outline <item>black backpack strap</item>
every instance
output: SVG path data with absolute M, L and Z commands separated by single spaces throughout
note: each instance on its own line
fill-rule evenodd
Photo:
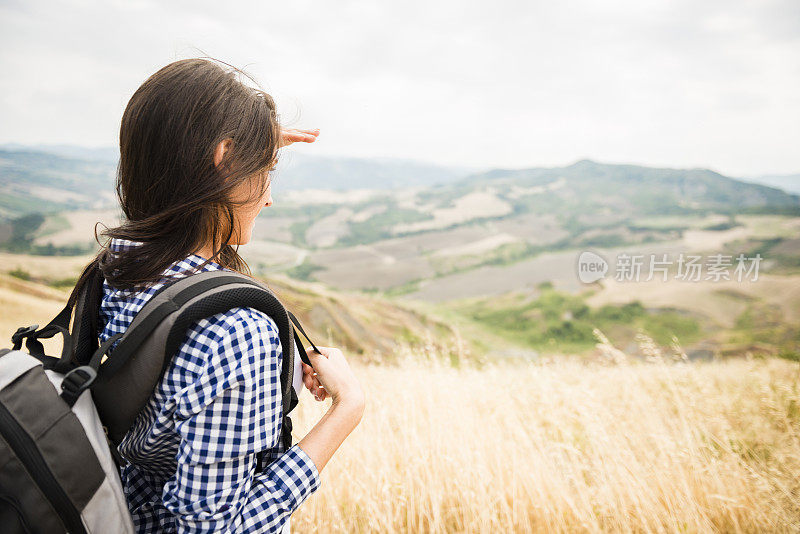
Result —
M 83 290 L 74 304 L 69 302 L 45 327 L 38 329 L 38 324 L 19 328 L 12 337 L 13 350 L 20 350 L 23 338 L 28 352 L 41 361 L 46 369 L 52 369 L 61 373 L 66 373 L 78 363 L 86 363 L 75 361 L 75 354 L 91 354 L 98 344 L 97 333 L 99 326 L 99 318 L 97 313 L 83 313 L 83 309 L 98 309 L 102 295 L 102 286 L 103 278 L 98 266 L 96 264 L 88 267 L 91 271 Z M 39 339 L 52 337 L 60 332 L 64 338 L 61 357 L 55 358 L 45 355 L 44 348 Z M 71 320 L 75 308 L 75 321 Z M 70 322 L 74 323 L 70 332 Z
M 302 342 L 297 334 L 297 330 L 300 330 L 304 337 L 308 340 L 315 352 L 322 354 L 304 330 L 292 311 L 286 310 L 291 320 L 295 327 L 294 334 L 295 342 L 302 360 L 306 364 L 313 367 L 307 354 Z
M 161 288 L 149 300 L 138 313 L 113 351 L 113 355 L 103 367 L 103 376 L 110 377 L 120 370 L 138 350 L 143 343 L 154 334 L 156 330 L 166 318 L 177 312 L 190 301 L 205 293 L 229 284 L 242 282 L 241 275 L 221 275 L 211 278 L 193 280 L 174 295 L 164 296 L 177 282 Z M 178 348 L 186 329 L 192 321 L 207 317 L 234 307 L 243 306 L 249 296 L 257 292 L 248 293 L 228 294 L 213 302 L 197 303 L 192 310 L 181 312 L 181 325 L 185 328 L 171 328 L 165 346 L 170 354 Z M 186 277 L 186 281 L 201 275 L 197 274 Z M 206 271 L 214 273 L 222 271 Z M 237 296 L 243 300 L 236 300 Z
M 69 330 L 70 320 L 72 313 L 72 307 L 68 303 L 61 312 L 43 328 L 37 329 L 39 325 L 33 325 L 26 327 L 20 327 L 12 336 L 13 350 L 20 350 L 24 338 L 29 354 L 43 362 L 45 368 L 53 369 L 59 372 L 65 372 L 72 367 L 71 361 L 73 344 Z M 63 334 L 63 341 L 62 354 L 60 358 L 53 358 L 45 355 L 43 344 L 39 340 L 39 338 L 50 338 L 59 333 Z
M 98 337 L 100 328 L 99 311 L 103 295 L 103 286 L 104 278 L 98 266 L 95 265 L 75 303 L 75 312 L 73 321 L 72 336 L 74 345 L 73 354 L 73 361 L 80 366 L 88 363 L 89 358 L 97 349 L 99 345 Z
M 283 351 L 281 374 L 282 405 L 284 416 L 283 443 L 290 442 L 291 423 L 286 423 L 289 413 L 298 402 L 293 386 L 295 334 L 289 314 L 271 290 L 258 281 L 240 273 L 224 271 L 208 271 L 181 278 L 159 289 L 145 304 L 119 339 L 110 338 L 91 356 L 89 366 L 98 369 L 97 379 L 91 387 L 101 419 L 108 425 L 110 438 L 118 443 L 133 423 L 134 419 L 146 403 L 193 322 L 236 307 L 252 307 L 269 315 L 276 323 Z M 102 357 L 110 352 L 108 359 L 102 362 Z M 117 341 L 117 345 L 111 351 L 111 345 Z M 297 350 L 303 350 L 301 344 Z
M 123 334 L 116 334 L 108 339 L 97 349 L 89 362 L 85 365 L 74 367 L 66 373 L 62 381 L 61 386 L 62 391 L 61 396 L 70 406 L 74 405 L 80 395 L 93 384 L 96 379 L 101 363 L 102 356 L 106 354 L 112 344 L 120 338 Z

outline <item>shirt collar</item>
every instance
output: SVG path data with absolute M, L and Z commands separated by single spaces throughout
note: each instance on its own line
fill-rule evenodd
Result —
M 184 259 L 175 261 L 166 271 L 166 273 L 172 273 L 184 270 L 186 266 L 196 270 L 202 264 L 206 261 L 206 258 L 193 253 Z M 143 244 L 143 242 L 112 237 L 108 247 L 112 252 L 120 252 L 134 248 Z M 217 262 L 211 260 L 199 271 L 220 270 L 230 270 L 223 267 Z
M 118 252 L 130 249 L 134 247 L 142 244 L 143 243 L 138 241 L 134 241 L 113 237 L 109 245 L 109 249 L 115 252 Z

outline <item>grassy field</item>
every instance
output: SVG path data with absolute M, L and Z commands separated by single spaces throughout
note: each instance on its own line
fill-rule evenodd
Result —
M 800 368 L 797 363 L 775 359 L 697 363 L 671 362 L 604 364 L 579 362 L 463 364 L 442 363 L 437 350 L 406 352 L 396 365 L 359 365 L 355 368 L 369 399 L 363 420 L 322 473 L 321 487 L 292 517 L 294 532 L 523 532 L 798 532 L 800 525 Z M 297 440 L 311 427 L 329 403 L 316 404 L 305 391 L 293 418 Z

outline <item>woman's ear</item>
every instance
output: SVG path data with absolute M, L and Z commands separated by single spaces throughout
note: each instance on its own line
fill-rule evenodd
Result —
M 225 153 L 229 150 L 231 145 L 233 141 L 230 137 L 220 142 L 216 147 L 214 153 L 214 163 L 215 167 L 219 167 L 224 157 Z

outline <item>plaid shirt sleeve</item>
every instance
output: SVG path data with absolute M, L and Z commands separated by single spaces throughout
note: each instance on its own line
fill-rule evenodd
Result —
M 320 486 L 319 472 L 311 459 L 296 443 L 260 472 L 256 473 L 256 452 L 279 446 L 282 413 L 280 375 L 282 353 L 276 325 L 270 317 L 252 308 L 235 308 L 223 314 L 224 321 L 206 324 L 200 336 L 189 335 L 190 352 L 196 356 L 193 375 L 175 400 L 174 423 L 181 440 L 177 455 L 177 472 L 165 483 L 162 497 L 165 506 L 176 518 L 179 531 L 188 533 L 233 532 L 279 532 L 297 507 Z

